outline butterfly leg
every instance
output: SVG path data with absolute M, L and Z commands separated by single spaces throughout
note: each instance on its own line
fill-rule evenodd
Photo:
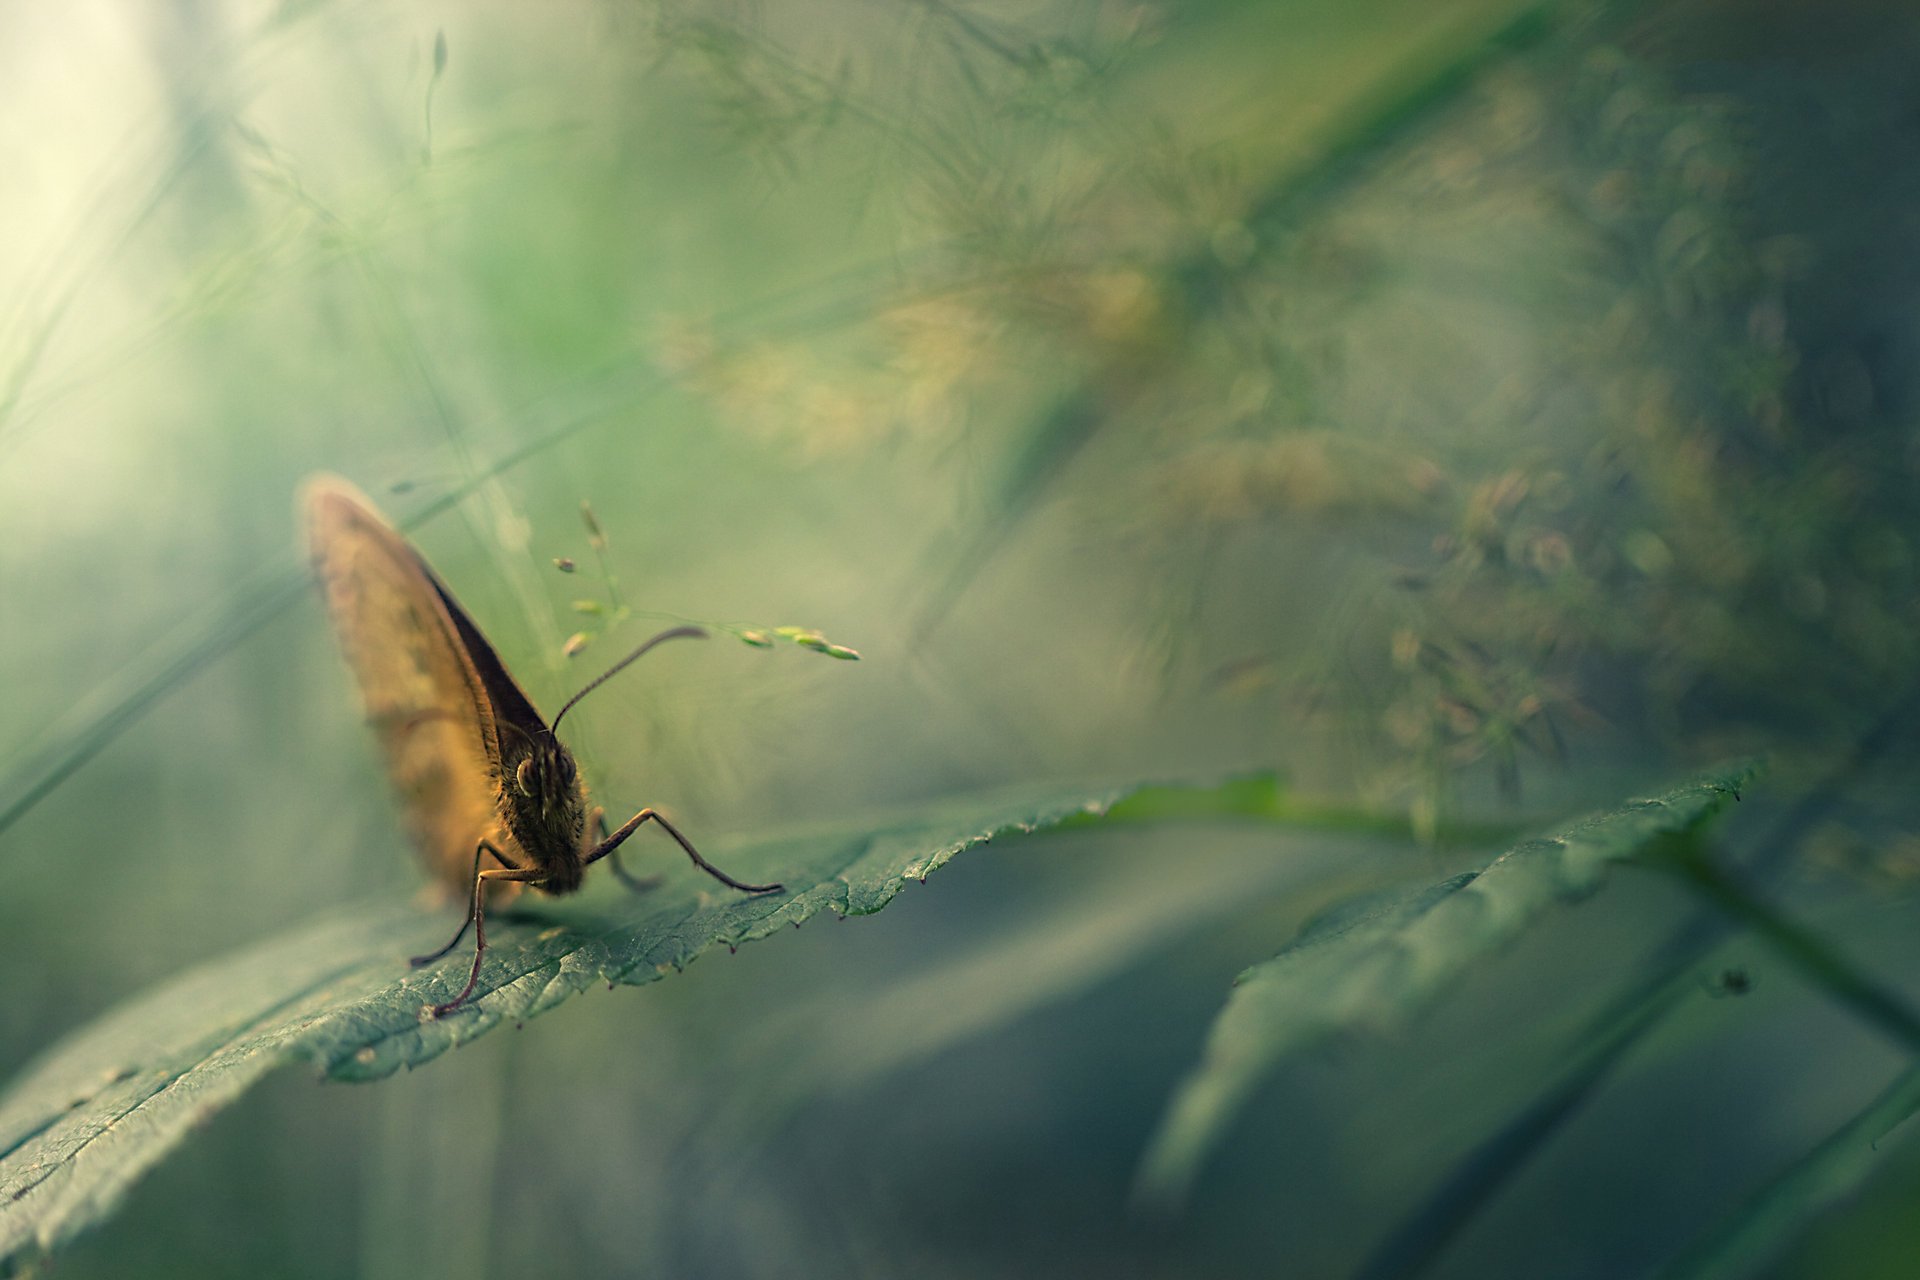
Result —
M 474 908 L 470 903 L 468 912 L 457 932 L 447 944 L 433 952 L 411 958 L 410 964 L 417 968 L 436 961 L 448 954 L 462 939 L 475 918 Z M 513 868 L 517 865 L 511 862 L 490 841 L 483 839 L 476 845 L 472 875 L 477 882 L 481 869 L 481 862 L 484 855 L 490 852 L 503 867 Z
M 602 858 L 615 853 L 621 843 L 644 823 L 648 821 L 656 822 L 677 842 L 695 864 L 714 878 L 731 887 L 750 893 L 768 893 L 782 891 L 782 884 L 754 885 L 740 882 L 706 861 L 683 835 L 664 817 L 650 808 L 641 811 L 608 836 L 596 847 L 584 856 L 582 864 L 590 864 Z
M 643 877 L 635 876 L 628 872 L 621 861 L 616 847 L 609 852 L 614 874 L 633 893 L 649 892 L 659 887 L 664 881 L 664 877 L 656 875 Z M 583 862 L 592 860 L 597 845 L 612 838 L 606 819 L 604 807 L 596 806 L 590 812 L 588 826 L 599 834 L 597 840 L 592 834 L 588 835 L 581 850 Z
M 537 882 L 545 878 L 545 872 L 535 867 L 510 867 L 479 869 L 475 877 L 470 919 L 475 930 L 476 944 L 473 963 L 466 984 L 452 1000 L 431 1007 L 430 1015 L 436 1019 L 446 1016 L 466 1002 L 476 985 L 486 948 L 484 925 L 484 892 L 489 881 L 518 882 Z

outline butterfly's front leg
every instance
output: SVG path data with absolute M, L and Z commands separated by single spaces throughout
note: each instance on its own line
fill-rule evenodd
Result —
M 581 856 L 585 859 L 599 843 L 608 838 L 610 831 L 606 820 L 604 807 L 595 805 L 588 813 L 580 849 Z
M 410 964 L 414 967 L 420 967 L 442 958 L 458 945 L 475 918 L 474 908 L 471 903 L 462 924 L 449 942 L 433 952 L 410 958 Z M 480 875 L 482 858 L 489 853 L 504 867 L 514 868 L 518 865 L 513 863 L 491 842 L 483 838 L 475 847 L 472 876 L 476 881 Z
M 466 984 L 452 1000 L 431 1007 L 430 1015 L 437 1020 L 464 1004 L 476 985 L 486 947 L 484 927 L 484 895 L 488 881 L 536 883 L 545 878 L 545 872 L 538 868 L 517 866 L 489 841 L 482 839 L 476 848 L 474 866 L 473 889 L 466 919 L 448 944 L 434 953 L 414 958 L 412 963 L 417 966 L 436 960 L 450 952 L 460 941 L 470 924 L 475 930 L 476 944 L 473 963 Z M 480 863 L 485 853 L 491 853 L 502 867 L 481 869 Z
M 595 806 L 589 813 L 587 828 L 580 850 L 583 864 L 593 861 L 599 856 L 594 850 L 612 838 L 603 807 Z M 616 847 L 609 851 L 614 875 L 633 893 L 651 892 L 664 882 L 664 876 L 637 877 L 627 871 L 621 861 Z
M 600 844 L 583 856 L 583 865 L 589 865 L 603 857 L 614 855 L 616 874 L 622 874 L 623 881 L 630 879 L 620 872 L 616 849 L 646 821 L 656 822 L 677 842 L 695 864 L 714 878 L 731 887 L 748 893 L 768 893 L 782 891 L 782 884 L 752 885 L 738 881 L 705 860 L 671 822 L 651 808 L 645 808 L 603 839 Z

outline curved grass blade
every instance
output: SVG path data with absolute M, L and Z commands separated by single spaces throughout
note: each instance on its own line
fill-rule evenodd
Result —
M 11 774 L 0 807 L 1 834 L 82 767 L 166 695 L 269 622 L 309 590 L 307 572 L 289 569 L 275 578 L 241 592 L 230 607 L 170 646 L 163 642 L 159 653 L 122 668 L 69 724 L 53 728 L 53 744 L 31 755 L 42 767 L 23 779 Z
M 28 277 L 10 287 L 8 312 L 0 315 L 0 437 L 15 433 L 19 410 L 45 356 L 78 301 L 109 262 L 122 253 L 188 179 L 193 167 L 224 126 L 269 79 L 267 73 L 274 56 L 273 42 L 291 37 L 319 6 L 287 6 L 235 45 L 203 51 L 212 64 L 229 68 L 219 93 L 206 97 L 182 92 L 185 111 L 141 120 L 118 148 L 120 158 L 96 180 L 96 188 L 29 269 Z M 141 159 L 161 153 L 167 135 L 181 139 L 163 164 L 148 176 L 138 172 Z M 102 243 L 104 249 L 62 276 L 61 264 L 80 258 L 78 247 L 89 234 Z
M 641 985 L 680 969 L 716 944 L 740 945 L 829 911 L 844 916 L 878 912 L 912 879 L 921 879 L 962 851 L 1005 832 L 1036 830 L 1073 813 L 1104 808 L 1122 793 L 1054 788 L 938 801 L 902 820 L 852 830 L 793 836 L 726 852 L 728 865 L 777 872 L 793 889 L 787 894 L 754 897 L 700 893 L 694 876 L 616 915 L 545 909 L 541 919 L 503 917 L 491 934 L 487 961 L 472 1006 L 441 1020 L 422 1020 L 423 1007 L 447 999 L 464 979 L 465 955 L 413 972 L 404 957 L 433 945 L 446 931 L 445 917 L 386 903 L 335 917 L 241 955 L 223 958 L 140 996 L 47 1055 L 0 1097 L 0 1276 L 50 1252 L 111 1213 L 129 1187 L 185 1137 L 269 1071 L 296 1059 L 317 1063 L 332 1079 L 369 1080 L 419 1065 L 500 1025 L 534 1018 L 597 983 Z
M 1608 1081 L 1616 1067 L 1681 1000 L 1698 989 L 1693 974 L 1660 983 L 1633 1002 L 1627 1017 L 1582 1051 L 1577 1061 L 1546 1089 L 1455 1164 L 1441 1185 L 1371 1253 L 1355 1275 L 1355 1280 L 1388 1280 L 1420 1274 L 1464 1228 L 1490 1196 Z
M 1344 1032 L 1388 1030 L 1444 994 L 1472 964 L 1510 942 L 1555 904 L 1575 902 L 1597 890 L 1612 865 L 1634 858 L 1658 842 L 1692 831 L 1724 807 L 1757 771 L 1756 763 L 1726 767 L 1651 799 L 1635 801 L 1575 823 L 1556 836 L 1522 841 L 1477 872 L 1466 872 L 1434 885 L 1356 900 L 1315 920 L 1284 952 L 1244 972 L 1211 1031 L 1202 1060 L 1179 1086 L 1144 1156 L 1136 1184 L 1137 1199 L 1146 1207 L 1177 1208 L 1230 1121 L 1281 1057 Z
M 1871 1104 L 1753 1196 L 1739 1210 L 1698 1239 L 1660 1273 L 1662 1280 L 1724 1280 L 1753 1274 L 1796 1237 L 1819 1215 L 1864 1185 L 1881 1158 L 1880 1140 L 1920 1111 L 1920 1067 L 1912 1067 L 1896 1079 Z

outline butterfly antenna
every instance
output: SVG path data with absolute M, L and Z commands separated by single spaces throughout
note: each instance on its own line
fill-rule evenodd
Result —
M 699 627 L 689 626 L 680 626 L 662 632 L 649 639 L 598 677 L 589 683 L 570 698 L 555 716 L 551 728 L 556 731 L 561 720 L 570 709 L 587 695 L 656 646 L 666 641 L 677 638 L 706 638 L 708 633 Z

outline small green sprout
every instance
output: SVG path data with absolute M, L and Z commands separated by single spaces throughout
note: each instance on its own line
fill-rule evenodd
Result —
M 612 630 L 636 615 L 620 599 L 608 552 L 608 539 L 588 500 L 580 503 L 581 516 L 600 569 L 600 580 L 606 592 L 606 601 L 582 598 L 570 602 L 574 613 L 603 620 L 601 629 Z M 858 661 L 861 655 L 855 649 L 832 642 L 819 629 L 790 625 L 775 627 L 709 622 L 680 618 L 679 622 L 690 622 L 732 635 L 753 648 L 770 649 L 781 639 L 840 661 Z M 583 650 L 597 635 L 595 631 L 580 631 L 569 638 L 562 649 L 569 659 Z M 555 567 L 571 575 L 579 568 L 574 560 L 563 557 L 554 559 Z M 672 617 L 661 613 L 640 616 Z
M 580 507 L 583 520 L 589 535 L 589 543 L 597 553 L 603 551 L 607 548 L 607 538 L 588 501 L 582 500 Z
M 758 629 L 736 633 L 745 642 L 760 648 L 772 647 L 775 637 L 840 660 L 858 660 L 860 655 L 854 649 L 831 642 L 817 629 L 789 625 L 773 628 L 770 636 L 766 631 Z

